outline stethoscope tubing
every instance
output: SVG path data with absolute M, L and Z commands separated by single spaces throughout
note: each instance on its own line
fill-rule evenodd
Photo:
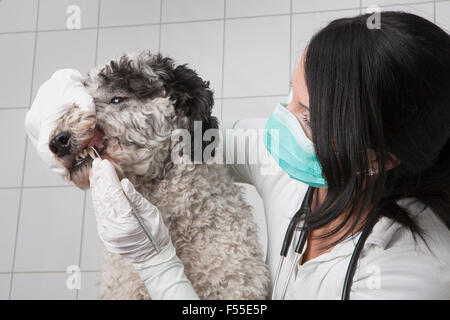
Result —
M 310 186 L 307 191 L 303 200 L 300 208 L 293 217 L 290 222 L 286 231 L 280 255 L 280 259 L 277 267 L 274 285 L 272 291 L 272 299 L 275 299 L 275 293 L 283 265 L 291 244 L 297 226 L 302 215 L 310 214 L 310 204 L 312 199 L 314 187 Z M 341 300 L 349 300 L 350 291 L 356 269 L 358 259 L 367 238 L 378 220 L 379 214 L 377 213 L 371 216 L 365 226 L 359 238 L 351 257 L 345 276 Z M 303 227 L 301 231 L 299 239 L 295 248 L 295 257 L 289 269 L 288 275 L 283 287 L 280 298 L 284 299 L 286 294 L 290 279 L 294 269 L 299 260 L 299 258 L 303 251 L 308 234 Z
M 300 208 L 295 214 L 292 218 L 290 222 L 286 231 L 281 250 L 280 254 L 280 258 L 276 272 L 275 280 L 274 285 L 272 291 L 272 299 L 275 299 L 275 293 L 281 271 L 284 261 L 287 256 L 296 229 L 301 216 L 305 214 L 309 214 L 310 208 L 310 203 L 312 199 L 314 188 L 310 186 L 307 191 L 305 195 Z M 302 229 L 299 240 L 296 246 L 296 252 L 298 251 L 302 252 L 307 236 L 307 232 Z M 281 299 L 285 299 L 284 298 L 292 272 L 295 266 L 298 254 L 297 254 L 292 265 L 290 266 L 288 278 L 285 282 L 282 292 Z

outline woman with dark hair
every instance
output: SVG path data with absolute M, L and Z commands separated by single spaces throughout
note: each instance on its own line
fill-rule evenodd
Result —
M 283 128 L 280 124 L 293 115 L 301 126 L 301 130 L 289 128 L 288 132 L 303 131 L 309 140 L 306 145 L 313 145 L 321 171 L 303 172 L 293 167 L 290 153 L 296 151 L 283 152 L 282 144 L 289 139 L 289 134 L 279 136 L 280 152 L 274 152 L 281 167 L 292 177 L 315 187 L 310 212 L 302 217 L 303 228 L 308 235 L 306 248 L 300 258 L 296 279 L 290 285 L 291 289 L 279 294 L 288 298 L 329 298 L 338 297 L 372 299 L 431 298 L 450 299 L 450 160 L 450 36 L 432 23 L 415 15 L 399 12 L 382 12 L 380 29 L 368 29 L 367 24 L 368 15 L 335 20 L 314 36 L 303 54 L 292 81 L 293 95 L 285 111 L 276 110 L 267 124 L 270 129 Z M 271 149 L 271 136 L 269 132 L 266 138 L 266 146 Z M 357 269 L 349 272 L 349 264 L 357 262 Z M 298 150 L 306 150 L 305 142 L 299 141 Z M 343 290 L 344 279 L 352 285 Z M 306 159 L 300 152 L 299 158 Z
M 224 143 L 226 159 L 238 153 L 237 159 L 247 158 L 245 163 L 229 165 L 237 181 L 253 184 L 264 201 L 268 233 L 267 261 L 273 280 L 273 299 L 450 299 L 450 36 L 434 24 L 416 15 L 399 12 L 382 12 L 380 29 L 368 28 L 367 24 L 370 14 L 335 20 L 314 35 L 303 53 L 292 80 L 292 91 L 287 104 L 280 103 L 268 120 L 249 119 L 237 121 L 233 127 L 238 136 L 245 130 L 245 143 L 236 146 L 228 137 Z M 190 299 L 198 297 L 183 272 L 183 265 L 175 257 L 164 262 L 146 261 L 138 270 L 153 299 Z M 154 250 L 146 237 L 140 245 L 116 243 L 123 248 L 131 248 L 135 254 Z M 134 231 L 121 227 L 102 230 L 111 239 L 117 239 L 113 229 L 121 229 L 122 236 Z M 156 239 L 158 243 L 172 243 L 166 231 L 156 235 L 165 239 Z M 264 155 L 254 164 L 246 155 Z M 160 220 L 152 229 L 165 229 L 164 223 Z M 157 251 L 148 256 L 162 256 Z
M 315 149 L 316 159 L 322 170 L 309 176 L 294 167 L 289 154 L 297 151 L 283 152 L 282 144 L 290 138 L 280 136 L 280 151 L 275 154 L 281 167 L 293 178 L 315 186 L 310 213 L 302 217 L 303 228 L 308 234 L 306 249 L 301 256 L 299 271 L 308 275 L 297 275 L 286 298 L 331 298 L 340 296 L 345 273 L 351 258 L 360 258 L 356 274 L 346 273 L 353 286 L 342 293 L 345 297 L 358 298 L 450 298 L 450 142 L 450 36 L 432 23 L 415 15 L 398 12 L 382 12 L 381 29 L 368 29 L 366 23 L 369 15 L 335 20 L 315 35 L 304 52 L 293 78 L 293 97 L 283 111 L 274 113 L 268 123 L 269 129 L 284 128 L 277 123 L 287 123 L 285 117 L 294 116 Z M 367 234 L 362 252 L 355 252 L 353 243 L 365 228 Z M 268 132 L 265 145 L 270 149 L 273 138 Z M 300 141 L 297 149 L 306 149 Z

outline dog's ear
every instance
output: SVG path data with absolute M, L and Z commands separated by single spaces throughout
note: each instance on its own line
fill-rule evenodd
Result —
M 202 138 L 205 131 L 209 129 L 218 129 L 218 121 L 216 117 L 212 116 L 212 110 L 214 103 L 213 92 L 209 86 L 209 81 L 205 81 L 193 70 L 184 65 L 174 66 L 173 60 L 167 57 L 163 57 L 158 54 L 152 62 L 152 66 L 153 72 L 157 73 L 163 81 L 167 93 L 175 103 L 175 111 L 181 118 L 186 117 L 188 120 L 187 129 L 191 136 L 191 157 L 194 161 L 194 121 L 201 121 L 202 127 Z M 202 155 L 204 149 L 210 142 L 202 140 Z

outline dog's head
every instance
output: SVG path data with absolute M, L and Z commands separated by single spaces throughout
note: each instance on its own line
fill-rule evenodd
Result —
M 194 122 L 201 121 L 202 134 L 209 129 L 218 127 L 217 119 L 211 115 L 214 99 L 208 82 L 203 81 L 196 73 L 185 65 L 175 66 L 173 59 L 145 52 L 138 55 L 125 55 L 91 71 L 84 84 L 94 99 L 96 113 L 83 112 L 76 106 L 66 115 L 62 117 L 59 124 L 50 137 L 50 148 L 57 158 L 68 170 L 70 174 L 69 179 L 79 187 L 85 189 L 89 187 L 89 176 L 92 160 L 85 150 L 91 145 L 99 152 L 101 157 L 112 162 L 120 177 L 139 178 L 149 181 L 163 177 L 167 169 L 172 166 L 171 153 L 176 143 L 172 139 L 173 132 L 178 129 L 187 129 L 190 133 L 190 137 L 194 140 Z M 193 150 L 195 144 L 191 139 L 190 144 Z M 202 141 L 203 148 L 207 145 Z

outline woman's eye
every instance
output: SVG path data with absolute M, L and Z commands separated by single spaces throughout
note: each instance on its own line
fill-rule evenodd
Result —
M 308 117 L 302 117 L 302 120 L 308 125 L 310 125 L 310 121 L 309 121 Z
M 115 97 L 111 99 L 110 103 L 113 104 L 119 104 L 125 100 L 127 98 L 121 97 Z

